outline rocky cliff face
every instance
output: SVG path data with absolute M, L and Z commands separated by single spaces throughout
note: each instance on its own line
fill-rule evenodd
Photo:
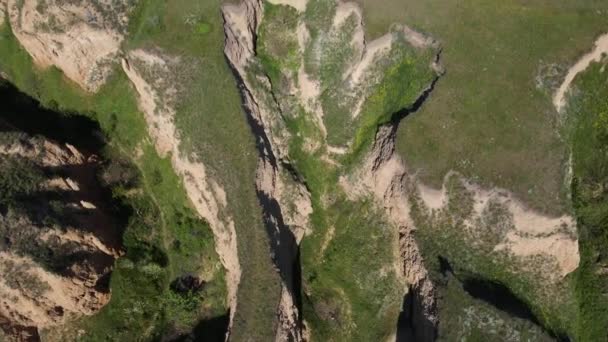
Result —
M 37 65 L 42 68 L 54 66 L 62 70 L 66 76 L 88 91 L 95 91 L 103 84 L 110 72 L 119 52 L 120 46 L 126 32 L 129 12 L 133 6 L 132 2 L 114 1 L 77 1 L 55 0 L 2 0 L 0 4 L 0 22 L 6 16 L 17 39 L 32 57 Z
M 38 329 L 60 324 L 83 315 L 92 315 L 104 306 L 110 299 L 109 278 L 115 259 L 120 253 L 120 231 L 110 205 L 104 199 L 105 194 L 97 179 L 100 163 L 95 155 L 86 154 L 67 144 L 61 144 L 39 136 L 31 136 L 15 131 L 9 127 L 3 127 L 0 138 L 0 271 L 0 327 L 7 333 L 19 340 L 35 339 Z

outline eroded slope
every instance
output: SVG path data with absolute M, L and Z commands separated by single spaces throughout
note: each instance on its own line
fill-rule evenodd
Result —
M 97 177 L 100 166 L 99 158 L 92 154 L 84 154 L 71 145 L 58 143 L 39 136 L 30 136 L 0 122 L 0 163 L 2 171 L 0 178 L 0 232 L 3 241 L 0 247 L 1 267 L 3 276 L 0 282 L 2 329 L 16 339 L 39 336 L 37 330 L 64 323 L 84 315 L 93 315 L 110 301 L 109 279 L 115 260 L 120 255 L 121 243 L 121 223 Z
M 432 40 L 403 26 L 397 26 L 378 41 L 365 42 L 361 11 L 356 4 L 330 1 L 312 1 L 307 3 L 305 9 L 256 1 L 245 1 L 241 6 L 224 6 L 226 25 L 226 53 L 243 85 L 243 98 L 253 120 L 254 129 L 261 141 L 261 157 L 257 181 L 258 189 L 271 197 L 279 206 L 281 220 L 271 219 L 278 232 L 287 228 L 301 245 L 303 312 L 297 313 L 297 307 L 287 310 L 298 319 L 304 319 L 313 338 L 330 339 L 338 336 L 368 339 L 388 338 L 394 332 L 407 279 L 419 292 L 425 278 L 424 269 L 412 249 L 405 252 L 415 255 L 403 266 L 399 256 L 398 223 L 388 217 L 383 207 L 384 193 L 396 174 L 388 172 L 379 186 L 363 187 L 356 193 L 338 184 L 338 179 L 349 175 L 371 150 L 378 125 L 392 120 L 394 114 L 413 105 L 438 77 L 439 67 L 435 64 L 437 49 Z M 433 294 L 430 288 L 421 298 L 421 316 L 431 321 L 427 333 L 433 335 Z M 294 182 L 307 188 L 303 198 L 280 192 L 283 185 Z M 275 254 L 275 262 L 284 276 L 286 289 L 291 292 L 290 280 L 291 268 L 281 267 L 283 261 Z M 288 208 L 294 208 L 302 214 L 311 206 L 313 215 L 298 220 Z M 292 331 L 284 328 L 278 330 L 278 338 Z M 390 159 L 393 151 L 386 150 L 384 157 Z

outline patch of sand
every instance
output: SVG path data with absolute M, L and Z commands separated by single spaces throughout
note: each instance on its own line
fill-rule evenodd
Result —
M 341 155 L 343 155 L 347 153 L 348 151 L 348 149 L 344 147 L 335 146 L 329 145 L 327 145 L 327 151 L 332 154 Z
M 307 7 L 308 0 L 268 0 L 268 3 L 269 2 L 276 5 L 287 5 L 293 7 L 299 11 L 303 13 L 306 9 L 306 5 Z
M 447 195 L 445 189 L 438 190 L 419 183 L 418 186 L 418 192 L 422 200 L 429 209 L 433 210 L 437 210 L 443 208 L 447 203 Z
M 507 234 L 506 241 L 498 245 L 493 249 L 497 251 L 506 250 L 515 255 L 521 257 L 526 257 L 538 255 L 547 255 L 553 258 L 557 263 L 560 272 L 560 276 L 563 277 L 572 272 L 578 267 L 580 259 L 579 254 L 578 243 L 574 241 L 568 236 L 560 233 L 544 237 L 523 237 L 516 232 L 512 231 Z
M 362 58 L 359 62 L 355 67 L 351 75 L 352 81 L 355 84 L 359 84 L 364 73 L 372 64 L 376 56 L 380 55 L 389 51 L 392 45 L 393 39 L 393 33 L 387 33 L 381 37 L 376 39 L 368 44 L 366 44 L 364 52 Z
M 556 92 L 553 98 L 553 104 L 558 111 L 561 111 L 566 104 L 566 97 L 571 84 L 579 73 L 584 71 L 591 63 L 600 61 L 603 56 L 608 53 L 608 33 L 603 35 L 602 35 L 596 40 L 592 51 L 582 56 L 569 70 L 564 80 Z
M 333 239 L 335 235 L 335 225 L 334 227 L 333 225 L 329 227 L 327 232 L 323 240 L 323 242 L 321 246 L 320 253 L 322 255 L 324 254 L 327 248 Z
M 354 15 L 361 19 L 361 11 L 359 5 L 353 2 L 339 2 L 336 8 L 336 12 L 333 21 L 333 28 L 336 29 L 347 19 L 352 15 Z

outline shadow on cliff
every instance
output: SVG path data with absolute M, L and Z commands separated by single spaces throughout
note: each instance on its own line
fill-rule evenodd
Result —
M 72 265 L 85 264 L 94 272 L 100 276 L 94 287 L 99 292 L 108 293 L 110 273 L 115 256 L 100 250 L 81 250 L 73 243 L 65 243 L 51 239 L 47 241 L 36 238 L 21 238 L 23 229 L 29 229 L 33 237 L 38 235 L 35 229 L 49 227 L 71 227 L 94 235 L 106 246 L 115 251 L 122 250 L 122 237 L 132 212 L 131 208 L 114 198 L 110 186 L 102 181 L 99 176 L 107 161 L 102 158 L 106 142 L 98 123 L 82 115 L 68 114 L 42 107 L 39 102 L 19 90 L 11 84 L 0 79 L 0 134 L 7 144 L 17 140 L 23 145 L 39 144 L 41 140 L 29 140 L 36 136 L 55 142 L 63 148 L 65 144 L 73 145 L 84 157 L 82 164 L 67 164 L 50 167 L 36 164 L 46 181 L 58 177 L 75 181 L 80 188 L 72 191 L 43 187 L 32 193 L 18 195 L 4 210 L 5 215 L 8 208 L 28 219 L 26 225 L 19 226 L 19 222 L 0 230 L 3 236 L 3 247 L 24 251 L 42 266 L 51 272 L 70 277 L 79 277 Z M 12 326 L 9 319 L 0 320 L 0 328 L 13 336 L 29 335 L 28 340 L 39 340 L 36 327 Z M 93 211 L 77 204 L 83 202 L 94 203 Z M 37 160 L 42 157 L 38 156 L 33 158 Z

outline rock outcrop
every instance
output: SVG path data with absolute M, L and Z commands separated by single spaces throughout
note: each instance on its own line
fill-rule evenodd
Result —
M 64 72 L 67 77 L 88 91 L 94 92 L 104 83 L 111 72 L 120 50 L 121 44 L 124 39 L 128 22 L 128 14 L 134 5 L 121 1 L 74 1 L 52 0 L 3 0 L 0 4 L 0 20 L 6 11 L 12 31 L 19 42 L 32 57 L 37 66 L 44 68 L 55 66 Z
M 41 137 L 32 137 L 22 133 L 2 132 L 0 136 L 0 181 L 2 185 L 0 205 L 0 298 L 0 327 L 8 334 L 18 340 L 35 339 L 38 329 L 60 324 L 83 315 L 92 315 L 101 309 L 110 299 L 109 278 L 115 258 L 119 257 L 121 240 L 118 225 L 97 179 L 97 173 L 100 164 L 96 156 L 84 154 L 71 145 L 63 145 Z

